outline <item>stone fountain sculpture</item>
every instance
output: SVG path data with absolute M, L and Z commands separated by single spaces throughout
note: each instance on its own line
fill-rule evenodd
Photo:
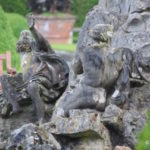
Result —
M 150 51 L 150 32 L 149 28 L 150 20 L 150 2 L 147 0 L 135 0 L 131 1 L 127 0 L 122 1 L 114 0 L 100 0 L 98 5 L 93 8 L 88 14 L 80 32 L 76 50 L 71 69 L 72 75 L 66 91 L 64 91 L 67 84 L 68 68 L 63 60 L 59 56 L 55 56 L 54 52 L 47 44 L 43 47 L 38 40 L 38 35 L 34 30 L 34 21 L 32 17 L 28 19 L 29 27 L 37 42 L 31 42 L 32 50 L 26 54 L 33 53 L 37 66 L 29 65 L 31 69 L 35 67 L 35 71 L 42 73 L 42 79 L 40 74 L 35 74 L 27 71 L 26 67 L 23 71 L 23 79 L 21 74 L 8 78 L 4 76 L 1 81 L 3 86 L 3 93 L 0 98 L 1 114 L 6 114 L 7 118 L 0 118 L 0 132 L 2 135 L 0 139 L 0 146 L 7 149 L 19 148 L 26 149 L 76 149 L 89 149 L 112 150 L 120 148 L 134 149 L 137 142 L 137 133 L 141 131 L 147 119 L 146 113 L 150 106 Z M 48 116 L 49 120 L 45 123 L 42 123 L 43 111 L 53 108 L 48 108 L 49 104 L 37 106 L 41 100 L 36 100 L 33 94 L 34 92 L 38 98 L 39 88 L 42 96 L 42 100 L 46 102 L 50 102 L 58 100 L 55 105 L 52 117 Z M 22 65 L 26 66 L 26 58 L 23 51 L 26 51 L 26 46 L 29 48 L 25 41 L 33 41 L 29 32 L 22 32 L 18 45 L 18 50 L 23 57 Z M 40 126 L 34 125 L 34 118 L 29 117 L 32 111 L 31 107 L 24 104 L 33 102 L 35 107 L 34 111 L 37 115 L 40 122 Z M 63 67 L 61 74 L 65 77 L 61 80 L 55 80 L 56 75 L 55 72 L 55 66 Z M 45 77 L 42 70 L 44 70 L 50 72 L 50 78 L 46 75 L 46 86 L 45 83 Z M 10 91 L 3 85 L 8 85 L 11 87 L 18 87 Z M 42 87 L 47 87 L 47 83 L 51 87 L 49 93 Z M 17 119 L 14 112 L 20 112 L 19 106 L 23 113 L 19 113 Z M 6 108 L 10 109 L 12 113 L 8 113 Z M 12 79 L 15 79 L 16 83 L 12 82 Z M 18 93 L 16 98 L 14 93 Z M 23 41 L 24 45 L 20 45 Z M 39 108 L 39 112 L 35 111 Z M 56 81 L 60 81 L 58 84 Z

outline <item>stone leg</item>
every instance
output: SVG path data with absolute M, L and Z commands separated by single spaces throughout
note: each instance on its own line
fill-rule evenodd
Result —
M 100 111 L 103 111 L 105 106 L 106 100 L 106 94 L 104 89 L 100 88 L 95 88 L 85 85 L 79 84 L 78 86 L 71 91 L 65 93 L 65 94 L 60 101 L 58 105 L 56 105 L 56 115 L 61 116 L 68 116 L 69 114 L 69 110 L 76 109 L 83 109 L 87 108 L 96 109 Z
M 5 75 L 4 74 L 1 78 L 2 90 L 4 96 L 12 106 L 12 110 L 13 114 L 15 114 L 21 112 L 21 109 L 17 101 L 17 93 L 15 88 L 14 86 L 16 85 L 12 85 L 15 83 L 12 83 L 14 79 L 13 77 Z
M 38 121 L 41 122 L 43 121 L 44 117 L 44 113 L 45 113 L 44 109 L 44 105 L 40 96 L 40 86 L 39 84 L 35 82 L 32 82 L 28 85 L 27 90 L 33 102 L 33 104 L 36 114 L 38 118 Z

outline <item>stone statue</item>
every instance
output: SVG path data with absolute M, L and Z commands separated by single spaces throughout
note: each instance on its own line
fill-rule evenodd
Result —
M 69 79 L 70 81 L 66 91 L 63 93 L 68 81 L 68 67 L 64 61 L 59 57 L 55 55 L 48 42 L 38 33 L 34 27 L 34 18 L 28 17 L 28 25 L 34 37 L 32 37 L 30 32 L 26 31 L 22 32 L 17 46 L 17 50 L 21 56 L 23 74 L 9 75 L 3 75 L 1 79 L 2 89 L 2 93 L 0 92 L 0 126 L 0 145 L 1 149 L 41 149 L 45 150 L 50 149 L 98 149 L 102 150 L 123 149 L 135 149 L 139 142 L 137 136 L 142 130 L 148 118 L 147 113 L 150 107 L 150 27 L 150 0 L 125 0 L 121 1 L 117 0 L 99 0 L 99 5 L 95 6 L 88 14 L 79 34 L 78 42 L 72 67 L 73 71 Z M 36 124 L 35 116 L 30 114 L 33 112 L 31 103 L 33 103 L 34 109 L 40 122 L 42 122 L 43 118 L 47 121 L 47 115 L 49 121 L 38 126 Z M 53 111 L 52 119 L 49 117 Z M 146 141 L 144 146 L 149 146 Z M 52 108 L 55 104 L 55 109 Z
M 27 31 L 26 30 L 21 32 L 19 40 L 17 43 L 17 52 L 20 54 L 21 58 L 21 63 L 23 78 L 23 83 L 18 86 L 16 90 L 21 90 L 18 92 L 22 92 L 27 94 L 31 98 L 34 108 L 35 111 L 39 121 L 43 121 L 45 112 L 43 102 L 48 103 L 54 103 L 61 95 L 64 91 L 68 83 L 69 71 L 69 70 L 68 66 L 64 60 L 55 54 L 55 53 L 50 46 L 47 40 L 38 32 L 34 26 L 35 25 L 35 21 L 33 17 L 29 15 L 28 20 L 28 26 L 31 32 Z M 19 105 L 17 103 L 17 98 L 16 98 L 12 100 L 9 97 L 8 100 L 13 107 L 13 111 L 17 112 L 21 109 L 19 109 Z M 33 34 L 34 38 L 32 37 L 31 33 Z M 4 86 L 2 83 L 2 87 Z
M 79 59 L 74 60 L 73 64 L 74 78 L 81 73 L 81 77 L 80 79 L 73 88 L 69 90 L 65 93 L 60 101 L 56 106 L 56 111 L 58 115 L 68 115 L 69 110 L 73 109 L 84 108 L 94 108 L 102 112 L 105 108 L 106 103 L 106 99 L 110 94 L 111 103 L 118 105 L 125 103 L 129 93 L 129 77 L 131 72 L 131 68 L 133 59 L 133 55 L 131 51 L 127 48 L 113 49 L 110 46 L 111 36 L 113 32 L 113 28 L 111 25 L 103 24 L 99 24 L 89 31 L 89 35 L 95 42 L 94 44 L 86 46 L 83 50 L 83 53 L 81 54 Z

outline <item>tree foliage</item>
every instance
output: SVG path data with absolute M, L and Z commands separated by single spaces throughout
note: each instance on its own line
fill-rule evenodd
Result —
M 69 10 L 70 9 L 70 5 L 72 0 L 28 0 L 28 5 L 30 8 L 32 12 L 42 13 L 43 12 L 47 11 L 54 12 L 58 11 L 65 12 Z
M 10 12 L 17 13 L 22 15 L 26 15 L 28 13 L 27 4 L 27 0 L 0 0 L 0 4 L 5 12 Z
M 93 6 L 98 4 L 98 0 L 73 0 L 72 3 L 72 14 L 76 15 L 77 17 L 76 23 L 75 26 L 80 27 L 81 27 L 85 19 L 85 17 L 86 15 Z

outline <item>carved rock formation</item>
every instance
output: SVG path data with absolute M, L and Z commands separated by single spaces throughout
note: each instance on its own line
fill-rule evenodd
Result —
M 7 148 L 8 150 L 15 149 L 34 149 L 51 150 L 56 150 L 54 149 L 60 150 L 61 148 L 60 144 L 56 141 L 53 135 L 49 133 L 45 130 L 30 123 L 31 124 L 26 124 L 12 132 L 10 138 L 9 137 L 9 142 Z
M 0 149 L 8 149 L 14 146 L 18 148 L 21 146 L 25 149 L 33 149 L 33 148 L 46 150 L 51 149 L 74 149 L 76 150 L 91 149 L 110 150 L 115 148 L 115 150 L 123 150 L 134 149 L 134 147 L 137 142 L 136 135 L 143 127 L 146 121 L 146 113 L 150 106 L 150 84 L 144 82 L 139 84 L 132 83 L 129 98 L 124 107 L 120 108 L 112 104 L 107 105 L 104 112 L 98 112 L 94 110 L 87 109 L 79 110 L 69 110 L 69 118 L 56 117 L 55 114 L 50 122 L 45 123 L 40 126 L 35 125 L 35 116 L 31 115 L 32 111 L 32 107 L 29 106 L 23 107 L 23 112 L 17 116 L 13 115 L 9 118 L 0 118 Z M 100 0 L 98 5 L 93 8 L 88 14 L 81 30 L 78 41 L 77 48 L 74 59 L 76 59 L 83 53 L 83 48 L 96 42 L 89 37 L 88 33 L 91 28 L 97 24 L 110 24 L 114 26 L 114 32 L 111 43 L 111 47 L 114 48 L 126 47 L 130 49 L 134 52 L 137 51 L 142 52 L 142 59 L 138 60 L 141 66 L 150 61 L 150 0 L 126 0 L 122 1 L 114 0 Z M 7 104 L 2 95 L 0 95 L 0 111 L 2 115 L 7 112 L 7 108 L 5 107 Z M 147 72 L 143 72 L 140 68 L 139 71 L 148 80 L 150 76 L 149 72 L 150 64 L 146 67 Z M 45 105 L 46 111 L 52 110 L 52 105 Z M 48 113 L 49 120 L 51 112 Z M 77 86 L 75 82 L 73 86 Z M 28 124 L 32 122 L 33 124 Z

